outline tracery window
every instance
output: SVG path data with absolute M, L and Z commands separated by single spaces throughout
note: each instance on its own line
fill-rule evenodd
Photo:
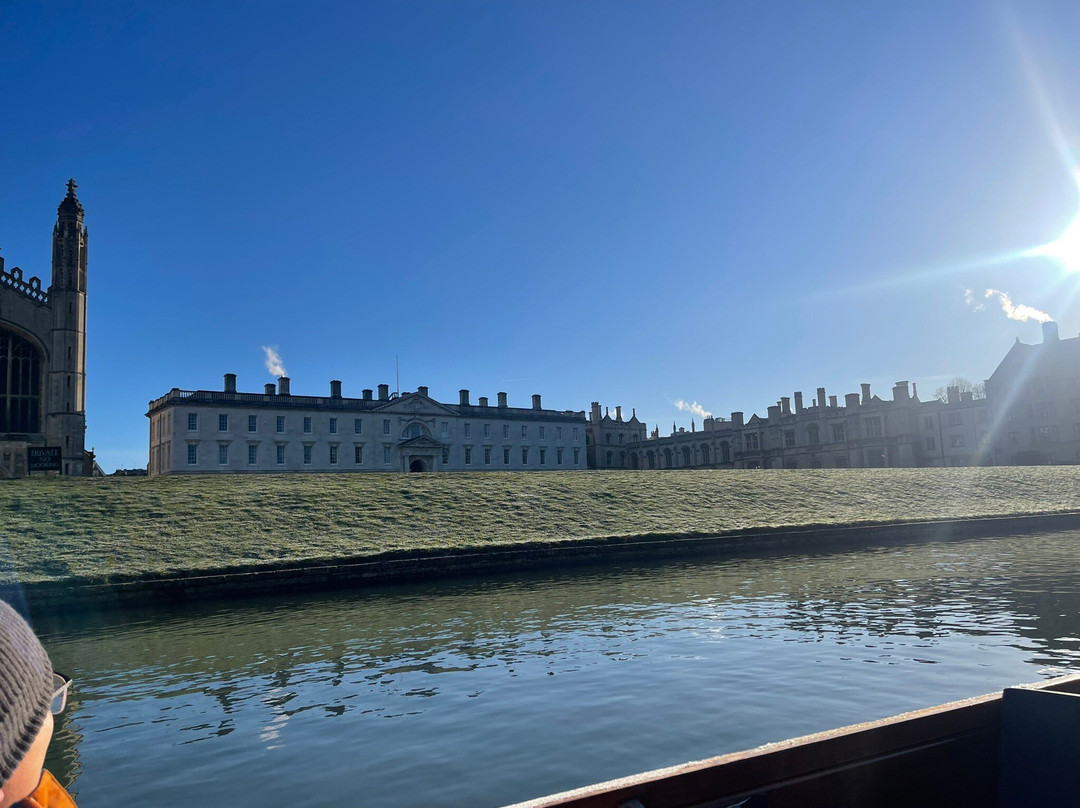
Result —
M 41 401 L 41 355 L 31 342 L 13 332 L 0 329 L 0 433 L 35 433 L 41 431 L 40 417 Z

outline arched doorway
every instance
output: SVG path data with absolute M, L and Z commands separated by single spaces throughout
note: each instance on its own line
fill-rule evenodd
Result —
M 423 460 L 419 459 L 415 459 L 410 462 L 409 469 L 410 473 L 424 472 L 428 470 L 427 469 Z

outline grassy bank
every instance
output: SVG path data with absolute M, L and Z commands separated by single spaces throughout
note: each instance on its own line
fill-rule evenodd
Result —
M 971 469 L 779 471 L 666 471 L 395 475 L 367 474 L 21 480 L 0 483 L 0 537 L 4 577 L 33 581 L 208 569 L 237 565 L 364 556 L 388 551 L 494 547 L 532 542 L 561 542 L 622 536 L 699 536 L 739 529 L 976 517 L 1080 510 L 1080 466 Z

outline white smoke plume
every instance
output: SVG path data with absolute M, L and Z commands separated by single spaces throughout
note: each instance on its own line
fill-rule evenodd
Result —
M 680 410 L 689 412 L 703 418 L 708 418 L 712 417 L 712 413 L 706 410 L 696 401 L 690 402 L 680 399 L 672 403 Z
M 998 297 L 1003 311 L 1009 319 L 1025 322 L 1031 320 L 1041 323 L 1052 321 L 1052 317 L 1046 313 L 1025 304 L 1018 304 L 1013 302 L 1006 293 L 992 289 L 986 289 L 985 298 Z
M 985 309 L 985 304 L 981 302 L 975 305 L 975 300 L 973 290 L 965 288 L 964 291 L 964 301 L 969 307 L 973 307 L 973 311 L 981 311 Z
M 268 372 L 275 378 L 284 376 L 288 377 L 288 374 L 281 357 L 278 353 L 276 347 L 262 346 L 265 356 L 265 365 Z

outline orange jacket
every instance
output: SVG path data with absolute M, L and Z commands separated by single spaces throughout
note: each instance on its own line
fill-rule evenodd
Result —
M 37 787 L 33 793 L 17 804 L 18 808 L 77 808 L 76 804 L 73 799 L 64 788 L 48 770 L 43 770 L 41 778 Z

